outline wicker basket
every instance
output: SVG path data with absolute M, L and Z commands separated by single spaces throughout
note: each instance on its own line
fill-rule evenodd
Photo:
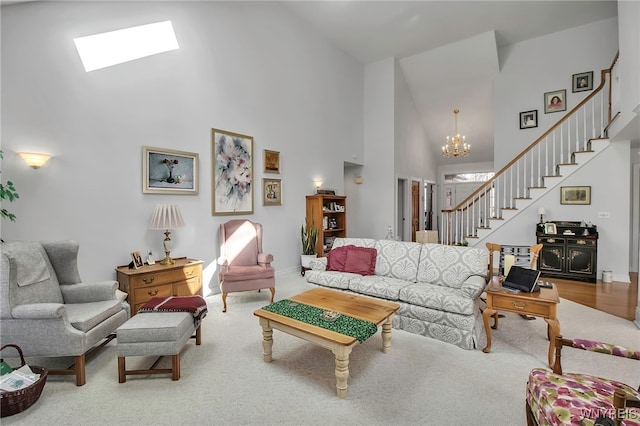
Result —
M 16 414 L 25 410 L 35 403 L 39 398 L 46 382 L 48 374 L 47 369 L 41 367 L 29 366 L 34 373 L 40 374 L 40 378 L 33 384 L 25 388 L 14 391 L 0 391 L 0 417 L 10 416 Z M 19 354 L 21 361 L 21 367 L 25 365 L 25 361 L 22 350 L 17 345 L 9 344 L 1 347 L 0 352 L 8 347 L 12 347 L 16 349 Z

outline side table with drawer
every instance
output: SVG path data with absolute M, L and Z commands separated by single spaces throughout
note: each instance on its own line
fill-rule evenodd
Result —
M 553 367 L 555 348 L 555 337 L 560 334 L 560 324 L 557 317 L 557 305 L 560 301 L 557 289 L 555 284 L 550 288 L 540 288 L 538 292 L 528 293 L 521 292 L 515 293 L 504 289 L 491 283 L 486 289 L 486 307 L 483 312 L 483 319 L 487 340 L 487 344 L 483 350 L 484 353 L 490 353 L 492 343 L 491 328 L 498 329 L 498 320 L 496 316 L 493 328 L 490 325 L 490 320 L 497 311 L 505 311 L 539 317 L 543 318 L 547 324 L 547 337 L 549 341 L 548 356 L 549 367 Z
M 146 264 L 137 269 L 131 269 L 127 266 L 117 266 L 116 271 L 120 290 L 128 294 L 128 302 L 131 307 L 131 316 L 135 315 L 143 304 L 154 297 L 202 295 L 202 267 L 203 261 L 183 257 L 174 259 L 175 263 L 171 265 L 162 265 L 158 263 L 151 265 Z

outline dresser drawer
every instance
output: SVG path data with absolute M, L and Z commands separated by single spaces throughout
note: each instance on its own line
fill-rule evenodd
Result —
M 137 275 L 131 278 L 131 283 L 133 287 L 153 285 L 159 285 L 184 280 L 197 275 L 197 265 L 171 270 L 160 271 Z
M 134 297 L 136 305 L 139 304 L 143 304 L 149 300 L 154 297 L 167 297 L 172 296 L 172 288 L 171 284 L 167 284 L 163 285 L 156 285 L 144 287 L 134 288 Z
M 185 281 L 174 283 L 174 290 L 175 296 L 183 296 L 202 295 L 202 289 L 201 276 L 199 275 Z
M 554 305 L 542 302 L 538 302 L 529 300 L 522 300 L 509 296 L 503 297 L 500 295 L 497 294 L 493 295 L 492 304 L 493 308 L 500 310 L 505 310 L 513 312 L 523 312 L 531 315 L 535 315 L 545 317 L 550 317 L 552 307 Z

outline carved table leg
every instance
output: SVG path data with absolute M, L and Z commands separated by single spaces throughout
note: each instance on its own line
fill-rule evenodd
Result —
M 547 330 L 549 341 L 548 358 L 549 365 L 552 369 L 553 367 L 555 351 L 555 340 L 556 336 L 560 334 L 560 325 L 557 319 L 550 319 L 544 318 L 548 325 Z
M 346 398 L 346 395 L 348 386 L 349 368 L 348 370 L 349 362 L 349 356 L 352 349 L 351 347 L 342 346 L 338 346 L 331 350 L 335 356 L 335 363 L 336 367 L 335 371 L 336 379 L 336 393 L 339 398 Z
M 271 362 L 272 358 L 272 350 L 273 340 L 272 336 L 273 334 L 273 330 L 270 325 L 268 320 L 260 317 L 259 321 L 263 331 L 263 343 L 262 341 L 263 349 L 263 361 L 267 363 Z
M 389 353 L 391 348 L 391 337 L 392 323 L 393 315 L 390 315 L 387 319 L 382 325 L 382 337 L 383 347 L 382 349 L 383 353 Z
M 484 353 L 489 353 L 491 349 L 492 340 L 491 333 L 490 319 L 497 311 L 491 308 L 486 308 L 483 312 L 483 319 L 486 335 L 487 340 L 487 344 L 483 350 Z M 497 322 L 497 317 L 496 320 Z

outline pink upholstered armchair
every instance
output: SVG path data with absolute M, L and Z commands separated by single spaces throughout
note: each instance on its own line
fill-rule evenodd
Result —
M 220 225 L 221 257 L 217 260 L 221 268 L 219 274 L 220 288 L 222 292 L 223 312 L 227 310 L 226 299 L 228 293 L 262 289 L 269 288 L 271 292 L 271 303 L 273 303 L 275 292 L 275 271 L 270 265 L 273 260 L 273 255 L 262 253 L 262 243 L 263 229 L 261 224 L 246 220 L 232 220 Z

